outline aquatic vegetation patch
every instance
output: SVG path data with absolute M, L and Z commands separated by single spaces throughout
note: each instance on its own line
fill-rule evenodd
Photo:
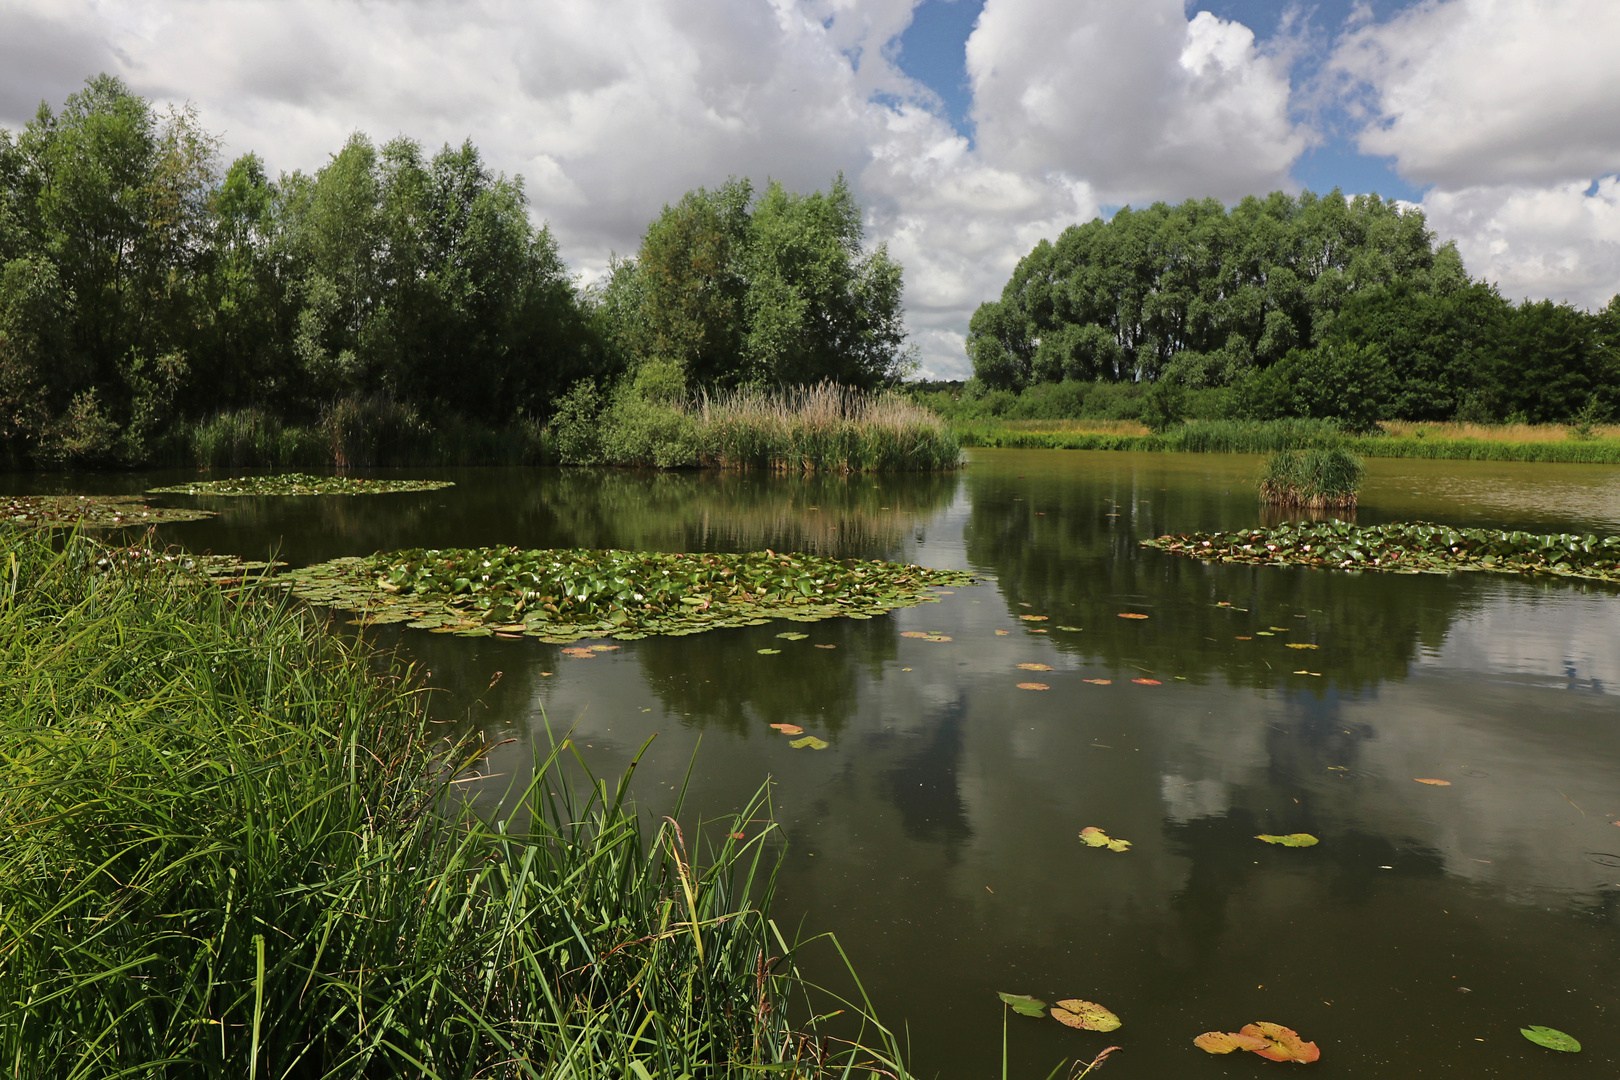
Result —
M 87 528 L 137 527 L 176 522 L 198 520 L 216 516 L 213 511 L 153 507 L 134 496 L 59 495 L 32 495 L 28 496 L 4 496 L 0 520 L 13 525 L 45 528 L 79 526 Z
M 1259 484 L 1261 501 L 1277 506 L 1318 509 L 1355 509 L 1359 487 L 1366 472 L 1363 462 L 1338 445 L 1303 449 L 1284 449 L 1272 454 Z
M 287 574 L 293 593 L 310 602 L 357 612 L 357 624 L 405 623 L 414 628 L 473 636 L 510 632 L 561 644 L 603 635 L 629 641 L 651 635 L 682 635 L 725 627 L 763 624 L 776 617 L 805 623 L 835 617 L 868 618 L 933 599 L 929 589 L 973 583 L 970 574 L 903 564 L 766 552 L 682 554 L 582 549 L 532 550 L 498 547 L 470 549 L 417 549 L 338 559 Z
M 230 496 L 275 496 L 354 495 L 431 491 L 455 486 L 451 481 L 381 479 L 340 476 L 323 476 L 294 472 L 274 475 L 249 476 L 152 488 L 146 493 Z
M 1409 573 L 1447 573 L 1458 570 L 1559 575 L 1620 583 L 1620 537 L 1567 534 L 1537 535 L 1519 531 L 1456 528 L 1420 522 L 1365 527 L 1337 522 L 1292 522 L 1274 527 L 1228 532 L 1167 535 L 1141 542 L 1144 546 L 1214 562 L 1296 565 Z

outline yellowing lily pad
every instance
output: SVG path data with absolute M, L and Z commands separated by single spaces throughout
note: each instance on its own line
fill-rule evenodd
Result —
M 784 632 L 776 635 L 777 638 L 790 641 L 797 641 L 806 639 L 809 635 L 801 632 Z
M 1151 617 L 1146 614 L 1131 612 L 1123 612 L 1118 614 L 1118 618 L 1136 620 L 1145 620 Z
M 1048 684 L 1037 682 L 1021 682 L 1016 685 L 1019 689 L 1040 691 L 1049 690 L 1050 686 Z
M 1256 838 L 1271 844 L 1288 847 L 1299 848 L 1313 846 L 1319 843 L 1318 837 L 1305 833 L 1281 834 L 1258 834 Z
M 1016 667 L 1021 670 L 1036 671 L 1050 671 L 1054 670 L 1053 666 L 1042 663 L 1027 662 L 1017 664 Z
M 1240 1050 L 1256 1052 L 1270 1046 L 1265 1039 L 1240 1033 L 1232 1033 L 1212 1031 L 1197 1036 L 1194 1040 L 1195 1046 L 1211 1054 L 1225 1054 Z
M 1116 1030 L 1123 1025 L 1118 1016 L 1099 1004 L 1081 999 L 1059 1000 L 1051 1010 L 1051 1015 L 1061 1023 L 1077 1029 L 1105 1032 Z
M 1310 650 L 1315 650 L 1319 648 L 1317 644 L 1289 642 L 1284 646 L 1291 649 Z
M 761 655 L 775 655 L 780 654 L 781 650 L 769 648 L 763 648 L 756 651 Z
M 1436 786 L 1451 786 L 1451 782 L 1447 780 L 1434 778 L 1414 778 L 1415 782 L 1427 785 Z
M 1123 852 L 1131 848 L 1131 842 L 1121 839 L 1109 837 L 1104 830 L 1093 826 L 1088 826 L 1081 830 L 1079 837 L 1088 847 L 1097 848 L 1105 847 L 1109 850 L 1116 852 Z
M 815 750 L 822 750 L 827 748 L 830 744 L 823 740 L 813 736 L 808 736 L 792 741 L 789 745 L 795 749 L 800 749 L 807 748 Z

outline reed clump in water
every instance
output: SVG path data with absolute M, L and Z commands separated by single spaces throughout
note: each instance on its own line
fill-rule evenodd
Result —
M 930 471 L 955 468 L 959 458 L 959 444 L 944 421 L 934 413 L 897 394 L 873 394 L 824 382 L 818 386 L 770 393 L 747 389 L 714 395 L 701 395 L 691 410 L 695 418 L 702 462 L 722 468 L 757 468 L 791 472 Z
M 708 853 L 670 822 L 648 825 L 628 802 L 625 784 L 573 788 L 562 775 L 566 741 L 536 762 L 533 782 L 510 811 L 487 823 L 457 794 L 456 778 L 479 764 L 484 747 L 446 742 L 425 719 L 421 686 L 365 648 L 322 631 L 296 602 L 263 587 L 232 594 L 170 565 L 106 561 L 107 550 L 73 537 L 58 551 L 44 535 L 0 531 L 0 749 L 9 770 L 0 810 L 0 1058 L 14 1077 L 233 1078 L 751 1076 L 763 1069 L 808 1076 L 858 1062 L 903 1075 L 884 1031 L 885 1053 L 804 1054 L 818 1032 L 792 1024 L 789 993 L 800 987 L 792 956 L 767 916 L 775 870 L 755 800 Z
M 1341 447 L 1328 446 L 1297 450 L 1282 450 L 1271 455 L 1259 484 L 1261 501 L 1274 506 L 1316 510 L 1350 510 L 1356 508 L 1359 488 L 1366 469 L 1362 461 Z

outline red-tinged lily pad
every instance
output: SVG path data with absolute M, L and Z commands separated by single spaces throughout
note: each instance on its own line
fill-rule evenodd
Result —
M 993 631 L 996 636 L 1008 636 L 1011 632 L 1007 630 L 998 630 Z
M 1106 686 L 1112 684 L 1112 679 L 1092 678 L 1081 680 L 1084 682 L 1096 685 Z
M 1050 671 L 1054 670 L 1053 666 L 1042 663 L 1020 663 L 1015 666 L 1020 670 L 1037 671 Z
M 1162 681 L 1149 678 L 1133 678 L 1131 681 L 1136 684 L 1152 686 L 1162 685 Z
M 1040 615 L 1025 614 L 1027 615 L 1020 615 L 1019 618 L 1024 621 L 1048 621 L 1049 617 Z
M 783 734 L 788 735 L 798 735 L 802 734 L 804 729 L 800 726 L 788 723 L 776 723 L 769 726 Z
M 998 997 L 1015 1011 L 1022 1015 L 1034 1017 L 1041 1017 L 1046 1012 L 1046 1003 L 1027 995 L 1016 995 L 998 991 Z
M 1257 1052 L 1269 1046 L 1265 1039 L 1240 1033 L 1232 1033 L 1211 1031 L 1197 1037 L 1193 1040 L 1197 1047 L 1211 1054 L 1226 1054 L 1239 1050 Z
M 1429 778 L 1413 778 L 1415 782 L 1427 785 L 1436 786 L 1451 786 L 1451 782 L 1443 779 Z
M 838 648 L 835 644 L 815 644 L 814 647 L 819 649 L 830 650 Z
M 1042 691 L 1051 689 L 1048 684 L 1037 682 L 1021 682 L 1016 685 L 1020 689 Z
M 1146 614 L 1130 612 L 1118 613 L 1118 617 L 1125 619 L 1144 620 L 1151 618 Z
M 1099 1004 L 1079 999 L 1059 1000 L 1051 1010 L 1051 1015 L 1061 1023 L 1079 1029 L 1103 1032 L 1114 1031 L 1123 1025 L 1120 1019 L 1112 1012 Z
M 1540 1046 L 1557 1051 L 1571 1053 L 1581 1051 L 1581 1045 L 1576 1039 L 1561 1031 L 1540 1025 L 1533 1025 L 1519 1029 L 1526 1039 Z
M 1290 1061 L 1301 1063 L 1309 1063 L 1320 1059 L 1320 1050 L 1314 1042 L 1306 1042 L 1293 1030 L 1273 1023 L 1257 1022 L 1243 1027 L 1238 1034 L 1264 1039 L 1267 1044 L 1266 1048 L 1253 1050 L 1256 1054 L 1268 1060 L 1281 1062 Z
M 1287 847 L 1306 847 L 1313 846 L 1319 843 L 1319 839 L 1311 834 L 1304 833 L 1282 834 L 1259 834 L 1256 838 L 1271 844 Z
M 1101 848 L 1105 847 L 1112 851 L 1121 852 L 1128 850 L 1132 843 L 1123 839 L 1111 838 L 1101 829 L 1090 825 L 1081 830 L 1079 837 L 1086 843 L 1088 847 Z

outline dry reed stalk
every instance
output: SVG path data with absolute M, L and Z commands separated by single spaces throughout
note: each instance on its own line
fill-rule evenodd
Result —
M 1381 425 L 1390 436 L 1408 438 L 1472 439 L 1491 442 L 1517 443 L 1562 442 L 1569 438 L 1569 424 L 1489 424 L 1449 422 L 1385 421 Z M 1593 425 L 1593 436 L 1604 439 L 1620 438 L 1620 425 Z

